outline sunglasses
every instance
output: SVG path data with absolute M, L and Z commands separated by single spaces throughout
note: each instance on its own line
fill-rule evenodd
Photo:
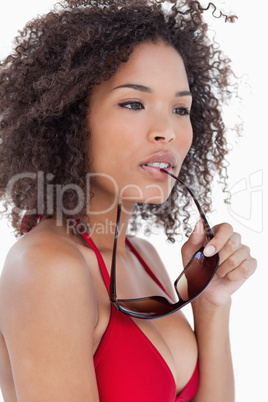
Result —
M 219 262 L 219 255 L 217 253 L 211 257 L 206 257 L 203 252 L 204 247 L 202 247 L 195 253 L 177 279 L 175 280 L 174 285 L 178 298 L 179 302 L 171 303 L 166 297 L 160 296 L 154 296 L 131 299 L 118 299 L 116 295 L 116 257 L 117 243 L 121 211 L 121 204 L 118 204 L 117 221 L 114 242 L 112 261 L 110 285 L 109 295 L 111 302 L 117 309 L 126 314 L 133 317 L 146 319 L 162 317 L 172 313 L 180 309 L 191 302 L 201 294 L 209 284 L 216 272 Z M 198 210 L 206 232 L 206 238 L 208 242 L 213 238 L 213 234 L 203 211 L 193 192 L 177 177 L 165 169 L 159 169 L 168 174 L 185 187 L 190 194 Z

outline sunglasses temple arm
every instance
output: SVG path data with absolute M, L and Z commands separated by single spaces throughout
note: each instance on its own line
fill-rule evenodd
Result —
M 116 256 L 117 246 L 117 242 L 119 231 L 119 227 L 121 212 L 121 204 L 118 205 L 117 216 L 116 230 L 115 233 L 114 242 L 112 260 L 111 271 L 110 282 L 110 286 L 109 293 L 111 301 L 115 302 L 117 297 L 116 294 L 116 279 L 115 281 L 116 275 Z
M 180 179 L 179 178 L 168 171 L 162 168 L 163 169 L 159 169 L 172 177 L 184 186 L 188 192 L 189 192 L 193 199 L 198 209 L 200 215 L 205 226 L 206 231 L 210 238 L 211 239 L 213 238 L 213 234 L 209 224 L 203 211 L 201 206 L 195 196 L 191 189 Z
M 203 211 L 201 206 L 197 200 L 194 194 L 191 189 L 187 187 L 184 183 L 182 183 L 189 192 L 191 195 L 199 211 L 201 217 L 206 229 L 207 233 L 211 239 L 213 238 L 213 234 L 209 224 Z

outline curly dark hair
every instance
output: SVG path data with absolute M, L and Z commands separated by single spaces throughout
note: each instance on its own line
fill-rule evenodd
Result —
M 221 105 L 231 97 L 231 75 L 230 60 L 223 55 L 214 41 L 209 39 L 207 33 L 208 27 L 203 18 L 204 11 L 211 9 L 216 18 L 222 17 L 232 22 L 235 17 L 223 15 L 211 2 L 204 8 L 198 1 L 125 0 L 66 0 L 56 5 L 53 11 L 28 23 L 17 38 L 14 52 L 1 62 L 0 80 L 0 196 L 17 235 L 22 234 L 21 221 L 25 211 L 29 216 L 24 222 L 24 231 L 36 225 L 39 214 L 49 218 L 56 215 L 57 209 L 55 198 L 50 191 L 50 197 L 41 197 L 40 180 L 51 189 L 65 188 L 63 218 L 69 217 L 68 211 L 72 211 L 75 218 L 83 220 L 86 214 L 86 205 L 76 213 L 78 194 L 67 187 L 74 184 L 86 192 L 85 176 L 90 170 L 90 151 L 88 141 L 90 134 L 84 123 L 89 111 L 89 101 L 92 87 L 115 74 L 120 64 L 127 61 L 136 45 L 146 41 L 156 42 L 160 39 L 175 48 L 183 58 L 193 99 L 191 118 L 194 136 L 192 146 L 181 168 L 180 177 L 197 192 L 205 211 L 209 211 L 211 206 L 210 193 L 213 174 L 217 173 L 225 184 L 227 177 L 225 165 L 226 150 L 225 127 L 221 115 Z M 178 196 L 185 197 L 184 191 L 175 185 L 168 200 L 161 205 L 151 204 L 137 204 L 133 215 L 132 228 L 137 229 L 138 217 L 163 225 L 168 238 L 172 240 L 180 224 L 177 214 L 182 214 L 185 228 L 188 221 L 187 202 L 179 213 L 177 203 Z

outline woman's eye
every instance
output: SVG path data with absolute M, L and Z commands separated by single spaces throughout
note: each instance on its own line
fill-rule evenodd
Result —
M 173 111 L 174 114 L 177 114 L 181 116 L 186 116 L 190 115 L 190 109 L 189 109 L 186 107 L 177 107 L 179 108 L 175 108 Z
M 130 110 L 140 110 L 144 108 L 141 102 L 135 101 L 131 101 L 133 102 L 128 102 L 120 103 L 119 106 L 125 108 L 129 109 Z

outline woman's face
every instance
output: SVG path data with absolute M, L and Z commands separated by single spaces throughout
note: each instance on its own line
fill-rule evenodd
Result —
M 184 64 L 180 55 L 174 48 L 159 41 L 159 44 L 147 43 L 140 44 L 136 47 L 127 63 L 122 63 L 114 76 L 94 88 L 90 101 L 91 112 L 89 116 L 88 123 L 91 134 L 89 147 L 90 153 L 93 157 L 93 170 L 96 174 L 90 188 L 96 196 L 110 197 L 130 202 L 141 202 L 158 203 L 163 202 L 167 199 L 174 181 L 159 169 L 164 167 L 178 175 L 184 159 L 191 145 L 192 139 L 192 128 L 189 115 L 192 98 L 190 92 Z

